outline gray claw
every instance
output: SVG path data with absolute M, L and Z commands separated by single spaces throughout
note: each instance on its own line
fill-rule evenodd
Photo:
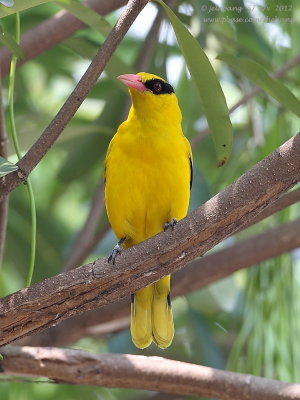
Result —
M 168 221 L 165 225 L 164 223 L 164 231 L 165 231 L 170 228 L 174 229 L 175 226 L 178 222 L 176 218 L 173 218 L 169 223 Z
M 122 250 L 123 250 L 122 245 L 126 238 L 122 238 L 113 249 L 111 253 L 108 258 L 108 263 L 115 264 L 115 261 L 118 255 L 121 254 Z

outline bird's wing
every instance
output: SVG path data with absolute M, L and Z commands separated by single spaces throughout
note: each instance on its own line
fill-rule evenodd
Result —
M 190 143 L 186 137 L 184 137 L 186 142 L 188 152 L 188 156 L 190 167 L 190 189 L 192 188 L 193 178 L 193 162 L 192 151 Z
M 191 191 L 193 180 L 193 164 L 192 155 L 189 156 L 190 168 L 190 189 Z

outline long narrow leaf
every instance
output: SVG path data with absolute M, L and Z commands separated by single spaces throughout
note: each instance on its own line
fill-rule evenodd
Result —
M 279 81 L 272 78 L 261 65 L 256 62 L 252 60 L 246 59 L 241 59 L 234 56 L 230 54 L 222 54 L 218 56 L 218 60 L 219 59 L 226 62 L 228 64 L 233 68 L 244 75 L 256 84 L 267 93 L 275 99 L 284 107 L 295 113 L 296 115 L 300 117 L 300 102 L 294 94 L 283 84 Z
M 170 8 L 161 0 L 155 0 L 164 8 L 169 20 L 173 27 L 180 48 L 182 52 L 193 80 L 198 89 L 203 109 L 207 119 L 208 124 L 210 128 L 214 142 L 218 161 L 218 166 L 222 166 L 227 160 L 230 154 L 232 146 L 232 125 L 229 117 L 229 113 L 224 94 L 214 71 L 205 53 L 195 38 L 190 33 Z
M 52 1 L 50 0 L 19 0 L 14 3 L 14 6 L 9 8 L 5 6 L 0 4 L 0 18 L 23 11 L 30 8 L 46 3 Z
M 108 35 L 112 28 L 110 24 L 100 15 L 93 10 L 87 7 L 83 4 L 75 0 L 60 0 L 56 1 L 56 5 L 57 4 L 65 9 L 77 18 L 98 32 L 105 37 Z M 110 61 L 106 67 L 106 71 L 110 77 L 115 79 L 116 76 L 125 73 L 132 72 L 132 68 L 123 62 L 124 61 L 115 54 L 111 57 Z M 75 41 L 72 43 L 75 44 Z
M 57 4 L 65 9 L 69 12 L 74 16 L 79 19 L 87 25 L 99 32 L 105 37 L 108 35 L 111 30 L 110 24 L 100 15 L 91 9 L 87 7 L 83 4 L 75 0 L 59 0 L 55 2 Z

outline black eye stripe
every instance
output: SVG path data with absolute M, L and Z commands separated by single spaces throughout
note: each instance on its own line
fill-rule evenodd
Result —
M 174 93 L 174 90 L 172 86 L 168 83 L 156 78 L 148 80 L 145 82 L 144 83 L 145 87 L 153 92 L 153 94 L 159 95 L 162 94 L 169 94 Z

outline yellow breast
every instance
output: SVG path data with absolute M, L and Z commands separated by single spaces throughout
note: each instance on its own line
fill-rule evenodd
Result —
M 189 201 L 190 167 L 190 145 L 182 133 L 180 124 L 170 124 L 160 127 L 154 126 L 148 123 L 144 124 L 136 119 L 131 113 L 129 119 L 121 125 L 111 142 L 106 161 L 106 185 L 105 192 L 107 212 L 112 228 L 119 239 L 123 237 L 130 237 L 127 246 L 138 243 L 163 230 L 164 224 L 175 218 L 179 220 L 186 215 Z

